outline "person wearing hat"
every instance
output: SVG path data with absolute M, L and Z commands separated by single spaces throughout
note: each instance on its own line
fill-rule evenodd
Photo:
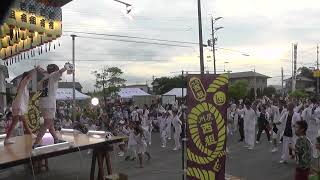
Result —
M 4 143 L 5 145 L 14 143 L 14 141 L 10 140 L 10 136 L 12 135 L 12 132 L 16 126 L 19 120 L 21 120 L 23 124 L 24 129 L 26 133 L 32 135 L 33 138 L 37 137 L 36 136 L 32 134 L 32 132 L 28 125 L 24 115 L 27 111 L 28 110 L 29 96 L 29 92 L 28 87 L 27 87 L 32 78 L 32 75 L 37 72 L 38 67 L 31 71 L 23 73 L 22 78 L 17 88 L 17 94 L 12 104 L 12 117 L 13 115 L 12 121 L 7 132 L 6 139 L 5 137 Z
M 55 144 L 60 143 L 65 141 L 60 141 L 54 129 L 54 123 L 56 108 L 56 94 L 58 87 L 58 82 L 60 79 L 62 75 L 67 69 L 70 64 L 66 63 L 63 68 L 59 70 L 59 67 L 55 64 L 49 64 L 47 67 L 47 71 L 41 69 L 41 73 L 44 77 L 38 82 L 38 88 L 40 88 L 41 92 L 39 103 L 40 110 L 42 115 L 44 119 L 44 124 L 41 125 L 39 132 L 35 141 L 33 145 L 33 148 L 40 146 L 40 143 L 47 129 L 49 129 L 49 131 L 53 137 L 54 138 L 54 142 Z

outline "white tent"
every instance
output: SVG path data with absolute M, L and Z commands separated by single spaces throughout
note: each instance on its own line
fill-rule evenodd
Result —
M 119 90 L 118 95 L 119 96 L 122 98 L 133 98 L 133 96 L 147 96 L 151 95 L 145 92 L 139 88 L 120 88 L 120 92 Z
M 179 98 L 183 97 L 182 96 L 182 88 L 174 88 L 168 92 L 162 95 L 165 96 L 175 96 Z M 184 96 L 185 97 L 187 93 L 187 88 L 183 88 L 183 92 Z
M 56 95 L 56 99 L 59 100 L 72 100 L 73 98 L 73 89 L 71 88 L 58 88 Z M 90 99 L 91 97 L 80 92 L 76 90 L 75 92 L 75 96 L 76 100 L 83 100 Z

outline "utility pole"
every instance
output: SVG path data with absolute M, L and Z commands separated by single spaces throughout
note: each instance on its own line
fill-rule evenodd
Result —
M 317 71 L 319 71 L 319 47 L 317 44 Z M 317 83 L 316 92 L 318 96 L 319 93 L 319 78 L 317 75 Z
M 212 42 L 213 52 L 213 56 L 214 70 L 214 74 L 216 74 L 216 63 L 215 50 L 215 46 L 216 42 L 214 32 L 214 20 L 212 16 L 211 18 L 211 23 L 212 27 L 211 25 L 212 29 Z
M 76 106 L 75 91 L 75 39 L 76 35 L 71 35 L 72 39 L 72 63 L 74 67 L 73 72 L 72 76 L 73 74 L 73 122 L 76 122 Z
M 202 29 L 202 25 L 201 10 L 201 0 L 198 0 L 198 16 L 199 32 L 199 42 L 200 58 L 200 69 L 202 76 L 204 73 L 204 63 L 203 48 L 203 44 Z
M 254 67 L 254 95 L 256 100 L 257 96 L 257 90 L 256 83 L 257 85 L 256 80 L 257 82 L 256 75 L 256 71 Z
M 284 96 L 284 74 L 283 67 L 281 67 L 281 94 L 283 98 Z

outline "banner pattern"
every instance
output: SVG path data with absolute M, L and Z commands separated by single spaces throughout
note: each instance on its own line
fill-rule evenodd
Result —
M 227 102 L 226 95 L 228 87 L 228 74 L 214 75 L 207 74 L 205 75 L 188 75 L 188 93 L 187 100 L 188 108 L 187 131 L 187 136 L 188 140 L 187 145 L 187 180 L 224 180 L 225 168 L 226 129 L 226 118 Z

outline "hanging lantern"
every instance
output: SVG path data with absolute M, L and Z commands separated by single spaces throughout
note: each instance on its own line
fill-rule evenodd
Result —
M 28 29 L 29 27 L 28 19 L 29 19 L 27 12 L 22 11 L 18 11 L 16 12 L 17 22 L 17 27 L 21 29 L 20 30 L 24 31 Z
M 28 36 L 28 30 L 20 30 L 19 33 L 19 38 L 22 40 L 26 40 Z
M 5 21 L 5 22 L 9 27 L 11 29 L 15 28 L 17 23 L 16 18 L 16 10 L 11 9 L 9 12 L 9 15 Z
M 46 7 L 43 3 L 39 3 L 38 6 L 38 12 L 40 12 L 40 16 L 38 16 L 37 21 L 37 30 L 40 35 L 44 35 L 43 34 L 45 31 L 46 21 L 46 17 L 47 11 L 45 7 Z
M 6 35 L 5 31 L 4 26 L 0 26 L 0 38 L 4 38 Z
M 6 49 L 4 48 L 3 47 L 0 51 L 0 59 L 3 59 L 1 60 L 5 59 L 6 55 Z
M 36 31 L 37 27 L 37 19 L 36 12 L 36 8 L 35 4 L 30 4 L 29 7 L 29 29 L 30 33 L 34 33 Z
M 9 26 L 5 23 L 2 25 L 3 29 L 5 35 L 10 36 L 10 30 Z
M 6 49 L 6 53 L 5 51 L 6 57 L 4 58 L 8 58 L 12 56 L 12 46 L 8 46 Z
M 17 44 L 17 48 L 18 52 L 23 52 L 24 50 L 23 45 L 24 47 L 24 41 L 21 41 Z
M 40 46 L 40 37 L 37 32 L 35 32 L 33 38 L 32 44 L 32 48 L 34 48 L 38 46 L 39 44 Z
M 9 40 L 10 40 L 9 36 L 7 36 L 1 39 L 1 43 L 3 48 L 7 48 L 9 45 Z
M 24 46 L 23 44 L 24 48 L 24 51 L 26 51 L 30 49 L 31 47 L 31 38 L 27 38 L 24 42 Z
M 18 33 L 18 28 L 13 28 L 15 29 L 10 29 L 11 32 L 12 30 L 10 37 L 10 41 L 9 42 L 10 46 L 12 46 L 17 43 L 19 42 Z

